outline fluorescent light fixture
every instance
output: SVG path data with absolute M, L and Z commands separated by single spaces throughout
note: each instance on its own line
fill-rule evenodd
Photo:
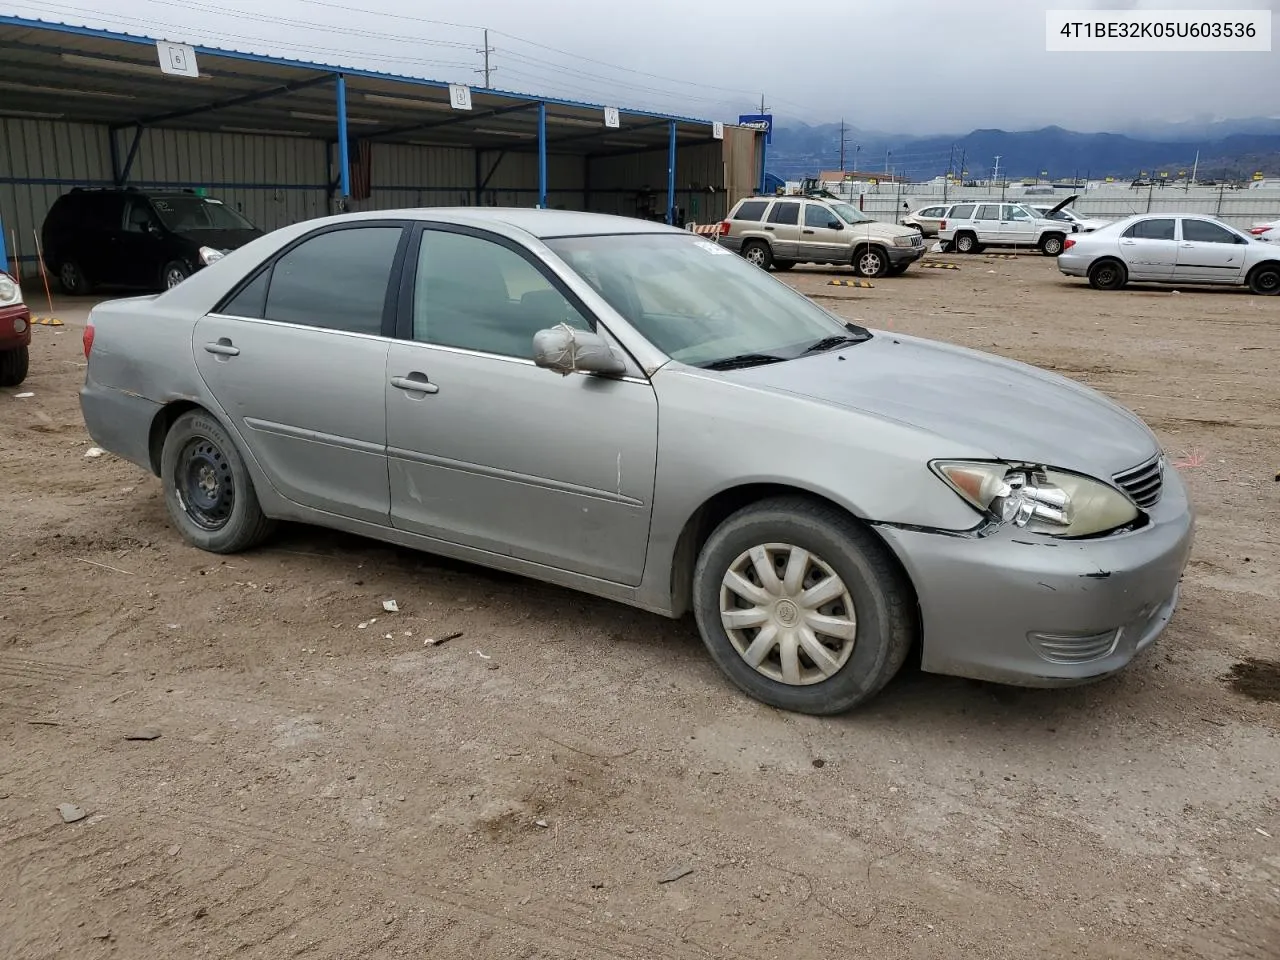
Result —
M 589 120 L 578 118 L 548 115 L 546 118 L 547 124 L 553 124 L 570 125 L 588 127 L 603 127 L 603 113 L 600 120 Z
M 336 113 L 332 115 L 311 113 L 294 111 L 289 114 L 292 118 L 313 120 L 337 123 L 337 118 Z M 374 119 L 351 117 L 347 118 L 347 124 L 379 126 L 383 125 L 383 121 Z
M 630 147 L 648 147 L 654 149 L 664 149 L 664 145 L 656 143 L 625 140 L 611 139 L 603 139 L 601 143 L 607 145 Z
M 135 99 L 134 95 L 119 93 L 82 89 L 53 87 L 10 81 L 0 81 L 0 88 L 40 93 L 45 93 L 58 96 L 78 96 L 125 100 L 131 100 Z
M 158 77 L 165 76 L 161 73 L 158 63 L 154 65 L 129 61 L 123 61 L 63 52 L 60 58 L 65 62 L 71 64 Z M 199 79 L 203 80 L 212 79 L 208 74 L 201 74 Z
M 0 115 L 11 117 L 38 119 L 62 119 L 65 114 L 47 112 L 18 110 L 0 107 Z
M 453 108 L 447 101 L 429 100 L 373 93 L 364 93 L 363 99 L 374 102 L 403 106 L 411 108 L 453 112 Z
M 304 132 L 246 127 L 228 126 L 220 126 L 220 131 L 224 132 L 251 135 L 310 138 L 312 135 Z
M 532 132 L 516 131 L 492 128 L 472 128 L 472 132 L 489 135 L 510 137 L 528 139 L 534 138 L 538 135 Z

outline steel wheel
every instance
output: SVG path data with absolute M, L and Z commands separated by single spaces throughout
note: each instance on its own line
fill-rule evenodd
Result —
M 59 269 L 59 279 L 64 291 L 71 295 L 80 293 L 83 286 L 81 273 L 77 265 L 72 262 L 64 262 Z
M 165 268 L 163 279 L 165 289 L 172 289 L 182 283 L 187 278 L 188 273 L 181 265 L 174 263 Z
M 182 449 L 177 459 L 173 478 L 174 488 L 181 506 L 188 517 L 204 531 L 219 531 L 230 521 L 235 503 L 235 486 L 230 462 L 216 444 L 204 437 L 193 437 Z
M 798 686 L 820 683 L 840 672 L 853 652 L 857 631 L 857 618 L 851 593 L 839 575 L 816 554 L 790 544 L 770 543 L 750 548 L 739 555 L 724 574 L 720 590 L 720 618 L 725 631 L 738 654 L 757 672 L 777 682 Z

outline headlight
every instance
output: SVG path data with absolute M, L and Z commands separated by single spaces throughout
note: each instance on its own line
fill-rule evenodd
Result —
M 209 265 L 223 258 L 225 255 L 223 251 L 208 247 L 201 247 L 199 251 L 200 258 L 203 264 Z
M 22 299 L 21 291 L 17 283 L 7 275 L 0 273 L 0 306 L 9 306 L 23 302 Z
M 1043 467 L 1017 466 L 1004 463 L 935 461 L 930 466 L 958 495 L 996 521 L 1055 537 L 1079 537 L 1102 533 L 1122 527 L 1138 519 L 1140 514 L 1135 504 L 1114 487 L 1081 475 Z
M 895 246 L 904 247 L 909 247 L 914 245 L 915 241 L 914 231 L 912 235 L 900 236 L 895 237 L 893 241 Z

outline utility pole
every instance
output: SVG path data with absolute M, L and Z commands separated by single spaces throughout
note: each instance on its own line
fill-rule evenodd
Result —
M 1198 149 L 1195 156 L 1195 161 L 1193 165 L 1193 169 L 1190 180 L 1187 185 L 1187 191 L 1189 192 L 1189 185 L 1197 179 L 1199 153 Z
M 843 173 L 845 169 L 845 123 L 842 117 L 841 123 L 840 142 L 840 153 L 839 170 Z
M 491 71 L 498 69 L 495 67 L 491 68 L 490 61 L 490 54 L 495 52 L 489 43 L 489 32 L 487 28 L 483 30 L 484 45 L 483 49 L 475 52 L 482 53 L 484 58 L 482 70 L 474 70 L 474 72 L 483 74 L 485 89 L 491 89 Z
M 759 111 L 761 115 L 765 115 L 769 109 L 766 105 L 764 96 L 762 93 L 760 103 L 760 109 Z
M 992 177 L 993 183 L 999 180 L 999 163 L 1002 155 L 995 155 Z

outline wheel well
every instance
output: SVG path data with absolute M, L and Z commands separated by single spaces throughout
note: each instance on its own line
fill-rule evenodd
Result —
M 1266 268 L 1280 268 L 1280 260 L 1266 260 L 1255 265 L 1249 272 L 1248 277 L 1251 277 L 1261 269 Z
M 165 438 L 176 419 L 190 410 L 204 410 L 198 403 L 185 400 L 178 400 L 165 405 L 154 417 L 150 428 L 148 444 L 149 456 L 152 472 L 158 477 L 161 473 L 161 457 Z
M 1112 263 L 1118 266 L 1127 278 L 1127 265 L 1118 257 L 1108 255 L 1100 257 L 1091 262 L 1087 272 L 1091 273 L 1098 266 L 1105 263 Z
M 804 489 L 783 484 L 753 483 L 724 490 L 704 502 L 687 520 L 677 540 L 671 566 L 671 604 L 673 616 L 681 617 L 691 609 L 693 574 L 701 549 L 714 530 L 728 517 L 743 508 L 757 502 L 779 496 L 801 496 L 837 509 L 875 533 L 875 528 L 843 506 L 828 498 Z M 901 573 L 904 582 L 915 592 L 910 577 L 894 552 L 884 545 L 886 554 Z

